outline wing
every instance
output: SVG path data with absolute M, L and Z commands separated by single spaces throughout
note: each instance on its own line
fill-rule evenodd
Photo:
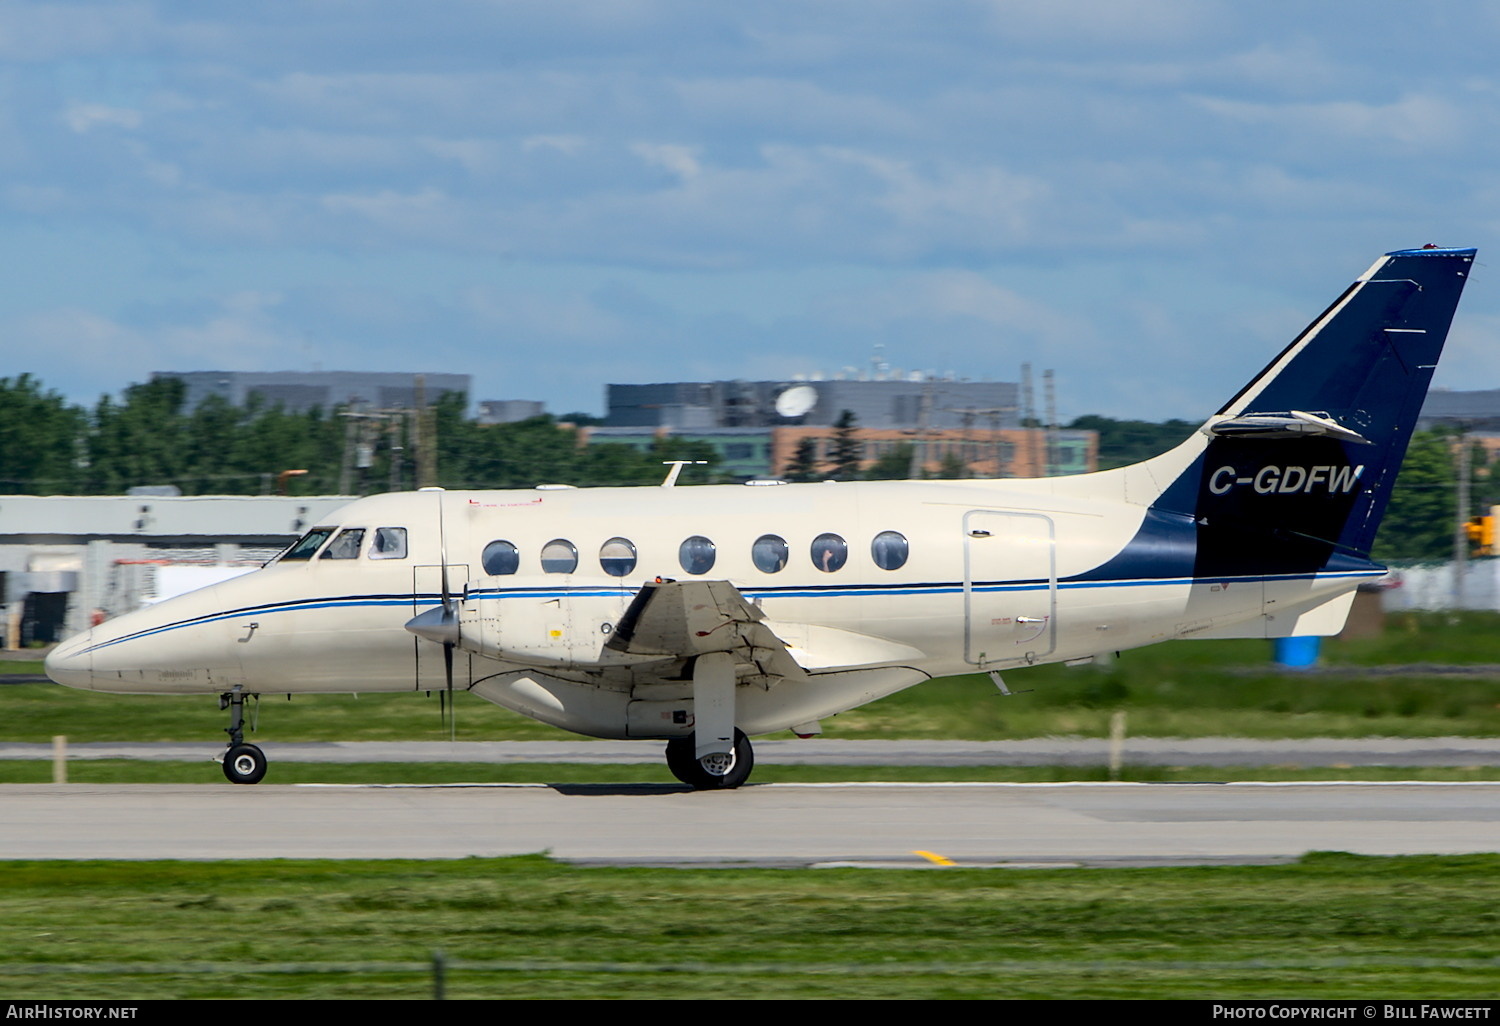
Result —
M 758 677 L 768 679 L 803 679 L 807 675 L 788 650 L 787 646 L 765 623 L 764 614 L 733 585 L 723 580 L 703 581 L 664 581 L 644 584 L 606 643 L 606 648 L 638 656 L 660 656 L 664 658 L 690 658 L 710 653 L 730 653 L 739 664 L 748 664 L 749 670 L 738 675 L 741 679 Z

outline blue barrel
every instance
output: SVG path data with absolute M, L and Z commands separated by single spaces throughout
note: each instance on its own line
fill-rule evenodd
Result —
M 1280 665 L 1290 668 L 1303 668 L 1315 665 L 1319 657 L 1321 637 L 1290 637 L 1275 639 L 1274 661 Z

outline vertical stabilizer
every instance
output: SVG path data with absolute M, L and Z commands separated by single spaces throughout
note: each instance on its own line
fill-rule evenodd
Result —
M 1475 250 L 1428 248 L 1392 252 L 1382 257 L 1182 446 L 1145 464 L 1163 485 L 1135 541 L 1112 563 L 1153 564 L 1152 576 L 1188 574 L 1198 578 L 1252 574 L 1301 574 L 1336 568 L 1370 567 L 1369 555 L 1474 258 Z

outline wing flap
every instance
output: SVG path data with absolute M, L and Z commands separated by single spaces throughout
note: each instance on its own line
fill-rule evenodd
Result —
M 802 679 L 807 674 L 788 651 L 785 643 L 764 624 L 764 615 L 728 581 L 665 581 L 645 583 L 612 633 L 605 647 L 627 654 L 687 659 L 714 652 L 727 652 L 756 667 L 759 676 Z

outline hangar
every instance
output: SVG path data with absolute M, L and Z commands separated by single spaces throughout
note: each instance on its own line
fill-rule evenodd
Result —
M 256 568 L 302 534 L 305 528 L 351 499 L 347 497 L 223 496 L 0 496 L 0 598 L 4 621 L 3 646 L 8 649 L 46 644 L 142 605 Z

